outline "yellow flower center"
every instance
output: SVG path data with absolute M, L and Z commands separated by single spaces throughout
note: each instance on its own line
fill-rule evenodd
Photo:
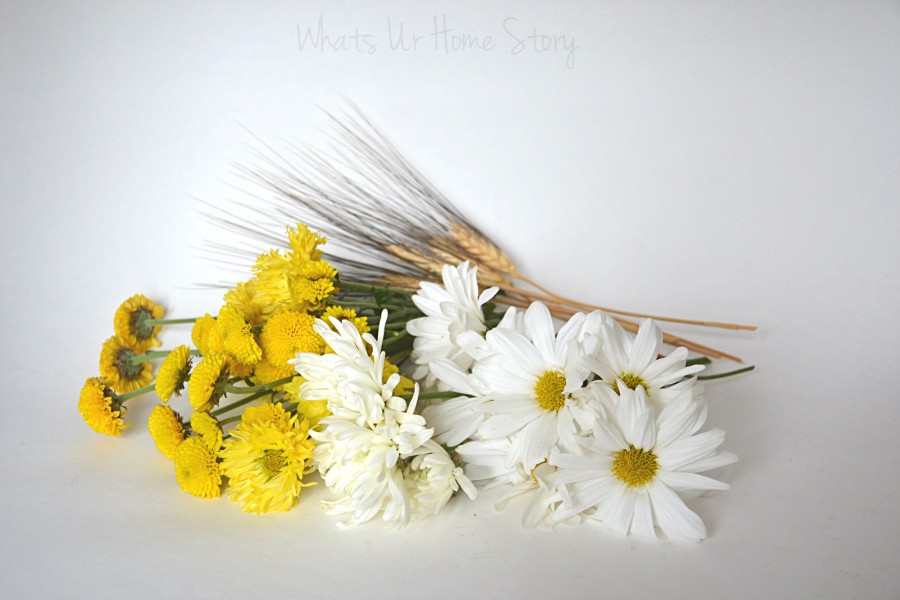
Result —
M 547 371 L 538 379 L 535 385 L 534 392 L 536 400 L 541 407 L 548 411 L 558 411 L 565 405 L 565 398 L 564 391 L 566 384 L 566 379 L 564 375 L 558 371 Z
M 267 477 L 270 479 L 280 474 L 281 470 L 285 465 L 286 461 L 281 451 L 277 450 L 269 449 L 264 451 L 261 461 L 262 468 Z
M 622 381 L 628 389 L 634 390 L 639 386 L 644 387 L 645 392 L 649 392 L 648 386 L 644 380 L 639 376 L 632 373 L 621 373 L 618 379 Z M 618 380 L 613 383 L 613 386 L 617 394 L 621 393 L 618 386 Z
M 652 481 L 658 469 L 657 457 L 650 451 L 640 449 L 630 445 L 628 449 L 621 450 L 615 454 L 612 470 L 613 474 L 621 481 L 631 487 L 640 487 Z

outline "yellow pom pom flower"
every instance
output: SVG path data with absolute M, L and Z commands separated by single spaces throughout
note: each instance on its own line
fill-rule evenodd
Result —
M 223 474 L 229 478 L 229 495 L 232 500 L 242 504 L 243 511 L 259 513 L 285 511 L 293 507 L 303 487 L 314 484 L 301 481 L 304 475 L 312 471 L 311 461 L 314 443 L 308 436 L 308 423 L 286 413 L 280 404 L 275 404 L 271 420 L 244 420 L 233 429 L 221 452 Z
M 159 404 L 151 411 L 148 421 L 148 429 L 160 453 L 170 460 L 174 459 L 177 449 L 183 442 L 185 438 L 184 426 L 180 415 L 168 406 Z
M 180 444 L 175 453 L 174 462 L 176 478 L 181 488 L 186 492 L 192 495 L 203 498 L 213 498 L 221 496 L 221 474 L 218 463 L 216 453 L 210 449 L 206 443 L 198 437 L 190 437 Z
M 238 283 L 235 287 L 227 291 L 224 296 L 225 303 L 234 306 L 244 317 L 248 322 L 254 325 L 261 323 L 263 318 L 263 306 L 256 301 L 258 282 L 255 278 L 242 282 Z
M 116 336 L 122 338 L 128 346 L 138 353 L 142 353 L 153 347 L 160 346 L 157 336 L 161 329 L 160 326 L 147 325 L 146 321 L 153 319 L 162 319 L 164 312 L 163 308 L 143 295 L 136 294 L 121 304 L 114 315 L 114 329 Z
M 220 311 L 216 321 L 216 330 L 223 342 L 225 352 L 242 365 L 252 366 L 262 358 L 262 351 L 255 338 L 251 325 L 247 323 L 241 312 L 235 306 L 226 304 Z
M 208 313 L 196 320 L 192 329 L 191 336 L 194 347 L 197 348 L 202 356 L 206 356 L 210 354 L 224 352 L 224 346 L 221 339 L 216 331 L 215 324 L 217 320 Z
M 152 366 L 149 362 L 134 363 L 132 359 L 138 354 L 129 346 L 123 338 L 114 336 L 107 339 L 103 344 L 100 357 L 99 367 L 101 377 L 105 379 L 108 385 L 121 394 L 149 385 L 153 379 Z
M 335 291 L 333 279 L 337 275 L 337 271 L 328 263 L 324 261 L 310 261 L 300 269 L 299 278 L 295 281 L 293 291 L 294 301 L 304 302 L 312 309 L 316 309 L 328 297 Z
M 290 249 L 285 253 L 275 250 L 259 255 L 253 267 L 256 283 L 253 290 L 253 304 L 260 307 L 264 314 L 269 315 L 285 310 L 294 310 L 305 311 L 319 308 L 323 300 L 334 291 L 332 280 L 337 273 L 328 263 L 320 261 L 322 253 L 317 247 L 326 241 L 324 237 L 311 231 L 304 224 L 299 224 L 294 228 L 288 228 L 287 233 Z
M 284 428 L 289 427 L 291 415 L 285 411 L 280 404 L 269 403 L 265 403 L 260 405 L 247 407 L 241 417 L 241 424 L 248 425 L 258 423 L 262 424 L 271 423 L 277 423 L 279 427 Z
M 325 345 L 323 339 L 314 330 L 315 319 L 308 314 L 295 311 L 285 311 L 272 316 L 265 325 L 260 336 L 260 342 L 266 359 L 274 366 L 284 371 L 293 372 L 293 367 L 287 362 L 294 358 L 298 352 L 311 352 L 320 354 L 324 351 Z
M 124 428 L 128 427 L 121 418 L 126 411 L 113 391 L 102 378 L 93 377 L 87 379 L 80 393 L 78 409 L 87 425 L 96 432 L 115 437 L 120 436 Z
M 190 419 L 191 428 L 207 445 L 213 452 L 218 452 L 222 445 L 223 437 L 223 432 L 217 419 L 208 413 L 204 412 L 194 412 Z
M 182 389 L 189 376 L 191 367 L 190 349 L 186 345 L 181 345 L 172 350 L 160 367 L 155 386 L 156 393 L 162 402 L 167 402 L 174 395 L 180 395 Z
M 191 375 L 188 392 L 188 397 L 191 405 L 195 411 L 206 412 L 216 405 L 224 392 L 224 386 L 227 381 L 228 375 L 227 360 L 224 354 L 213 353 L 207 356 L 197 364 Z
M 263 385 L 271 383 L 275 381 L 289 377 L 294 374 L 293 370 L 285 369 L 277 367 L 264 358 L 255 365 L 252 378 L 255 385 Z M 281 390 L 284 386 L 276 386 L 273 390 Z

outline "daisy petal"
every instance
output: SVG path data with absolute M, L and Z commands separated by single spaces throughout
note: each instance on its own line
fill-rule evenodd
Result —
M 647 488 L 650 493 L 653 510 L 660 528 L 669 539 L 677 541 L 696 542 L 706 537 L 706 530 L 701 518 L 688 508 L 677 494 L 665 484 L 658 480 L 654 480 Z
M 643 538 L 656 539 L 657 537 L 654 527 L 650 496 L 646 491 L 639 491 L 635 502 L 634 513 L 631 526 L 631 531 L 635 536 Z

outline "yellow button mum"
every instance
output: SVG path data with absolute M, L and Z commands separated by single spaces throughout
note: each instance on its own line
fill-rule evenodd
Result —
M 172 350 L 160 367 L 155 386 L 155 390 L 161 401 L 166 402 L 174 395 L 179 395 L 189 375 L 191 366 L 190 350 L 186 345 L 181 345 Z
M 223 432 L 216 418 L 205 412 L 194 412 L 191 416 L 190 420 L 191 428 L 207 445 L 212 451 L 217 452 L 221 447 L 223 439 Z
M 311 315 L 295 311 L 285 311 L 272 316 L 264 327 L 260 336 L 260 342 L 266 359 L 275 367 L 284 371 L 292 372 L 294 368 L 287 362 L 295 357 L 298 352 L 310 352 L 321 354 L 324 350 L 325 345 L 324 341 L 313 329 L 315 320 Z
M 148 429 L 160 453 L 170 460 L 174 459 L 177 449 L 184 441 L 185 433 L 181 416 L 170 407 L 165 405 L 159 404 L 152 410 L 148 419 Z
M 114 316 L 114 333 L 121 338 L 137 353 L 142 353 L 153 347 L 160 346 L 157 336 L 162 327 L 149 325 L 145 321 L 152 319 L 161 319 L 164 314 L 163 308 L 143 295 L 137 294 L 128 299 L 119 306 Z
M 220 496 L 221 492 L 221 474 L 216 454 L 199 437 L 192 437 L 187 439 L 180 445 L 175 453 L 174 459 L 176 478 L 181 488 L 186 492 L 197 497 L 212 498 Z
M 224 352 L 224 345 L 216 330 L 216 319 L 209 314 L 205 314 L 204 316 L 196 320 L 192 329 L 191 334 L 192 343 L 199 351 L 201 355 L 206 356 L 210 354 Z
M 115 436 L 120 436 L 124 428 L 128 427 L 121 417 L 125 412 L 125 407 L 119 404 L 114 392 L 108 387 L 103 379 L 94 377 L 86 380 L 79 397 L 78 409 L 87 425 L 96 432 L 106 435 Z
M 252 366 L 262 358 L 262 352 L 253 333 L 252 327 L 245 319 L 242 313 L 235 306 L 226 304 L 221 310 L 216 320 L 216 330 L 222 340 L 225 352 L 241 364 Z
M 114 336 L 107 339 L 102 346 L 99 364 L 100 374 L 111 388 L 120 393 L 125 393 L 149 385 L 153 379 L 152 365 L 148 362 L 134 363 L 133 358 L 138 354 L 126 342 L 122 337 Z
M 189 383 L 188 396 L 191 405 L 195 411 L 208 411 L 218 402 L 223 393 L 223 387 L 228 377 L 227 358 L 224 354 L 211 354 L 203 359 L 194 369 Z

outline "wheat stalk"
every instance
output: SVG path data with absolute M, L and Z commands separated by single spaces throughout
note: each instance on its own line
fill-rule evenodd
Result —
M 754 326 L 666 317 L 591 305 L 556 294 L 523 276 L 507 254 L 463 215 L 413 167 L 351 103 L 351 112 L 338 117 L 327 113 L 337 133 L 337 143 L 328 154 L 300 144 L 291 144 L 287 156 L 256 138 L 262 149 L 256 151 L 256 165 L 238 168 L 239 175 L 262 192 L 252 195 L 257 202 L 241 206 L 265 218 L 249 222 L 219 208 L 205 216 L 230 231 L 272 245 L 280 245 L 284 225 L 302 222 L 328 236 L 327 257 L 347 281 L 393 286 L 410 291 L 416 290 L 420 281 L 440 281 L 442 265 L 468 261 L 477 266 L 480 286 L 498 286 L 503 292 L 495 300 L 510 306 L 525 307 L 533 301 L 543 301 L 555 316 L 564 320 L 579 311 L 602 310 L 611 313 L 626 330 L 636 331 L 638 324 L 624 317 L 652 318 L 661 321 L 738 330 L 754 330 Z M 736 356 L 666 333 L 663 341 L 715 358 L 726 358 L 741 362 Z M 219 245 L 211 248 L 217 253 L 253 259 L 253 251 Z

